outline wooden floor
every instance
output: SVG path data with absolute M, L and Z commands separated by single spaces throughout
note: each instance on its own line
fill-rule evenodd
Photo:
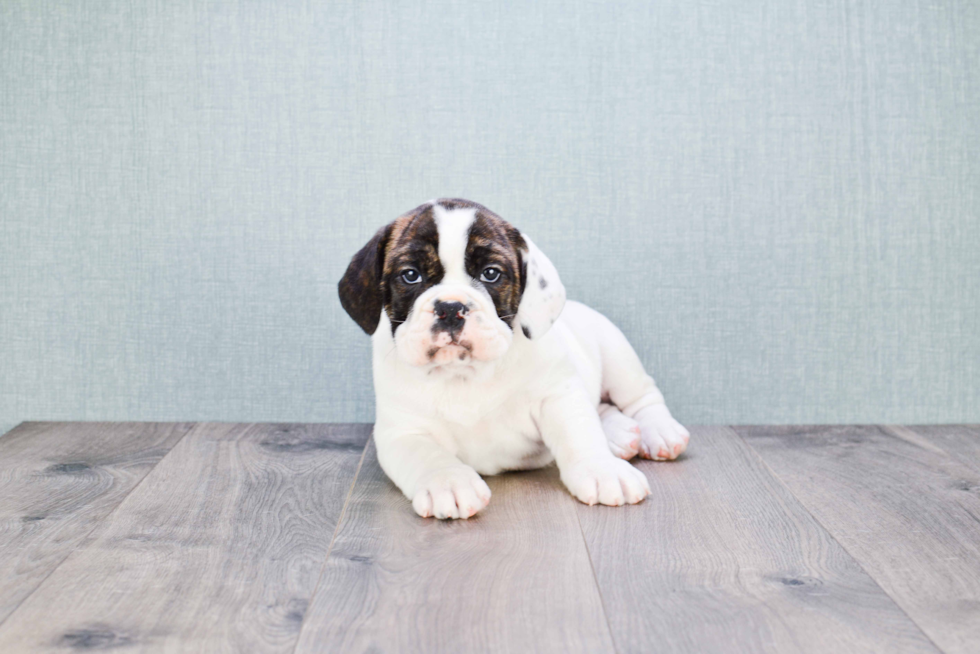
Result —
M 691 450 L 675 463 L 637 462 L 650 479 L 653 495 L 638 506 L 618 508 L 579 505 L 561 486 L 555 468 L 489 478 L 493 498 L 488 508 L 470 521 L 443 522 L 419 518 L 380 470 L 367 425 L 23 423 L 0 439 L 0 653 L 68 651 L 271 652 L 980 652 L 980 426 L 693 427 Z

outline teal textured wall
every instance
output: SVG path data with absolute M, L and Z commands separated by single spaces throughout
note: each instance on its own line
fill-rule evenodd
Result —
M 349 258 L 379 225 L 432 196 L 461 196 L 484 203 L 529 233 L 558 266 L 570 294 L 611 316 L 632 340 L 680 419 L 689 423 L 883 422 L 980 422 L 980 4 L 973 2 L 848 1 L 620 2 L 549 0 L 530 3 L 380 2 L 44 2 L 0 3 L 0 423 L 29 419 L 174 419 L 364 421 L 373 419 L 368 340 L 340 309 L 334 287 Z

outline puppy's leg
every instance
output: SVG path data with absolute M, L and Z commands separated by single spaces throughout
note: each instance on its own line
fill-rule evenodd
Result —
M 639 453 L 641 457 L 661 461 L 675 459 L 686 450 L 690 437 L 688 430 L 675 420 L 665 404 L 659 404 L 646 407 L 634 413 L 634 419 L 641 425 L 641 441 Z
M 639 453 L 641 457 L 658 460 L 676 459 L 686 448 L 689 441 L 689 432 L 673 418 L 665 403 L 662 395 L 651 377 L 646 373 L 638 356 L 621 331 L 609 320 L 596 312 L 597 318 L 593 324 L 600 348 L 602 361 L 602 390 L 625 415 L 639 423 L 641 439 Z
M 475 470 L 461 461 L 428 435 L 412 433 L 382 432 L 376 430 L 375 437 L 379 462 L 386 473 L 412 503 L 414 510 L 422 517 L 434 517 L 442 519 L 467 519 L 489 504 L 491 490 Z
M 640 446 L 640 427 L 636 421 L 623 415 L 615 405 L 603 403 L 598 406 L 598 413 L 611 451 L 616 457 L 626 460 L 631 459 L 638 454 Z
M 597 503 L 614 506 L 637 503 L 649 495 L 650 489 L 646 477 L 629 463 L 613 456 L 597 412 L 592 406 L 587 393 L 580 387 L 570 384 L 542 403 L 540 426 L 542 438 L 555 457 L 562 481 L 573 495 L 582 502 L 591 505 Z

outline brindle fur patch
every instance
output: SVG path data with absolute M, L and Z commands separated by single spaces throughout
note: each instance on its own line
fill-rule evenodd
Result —
M 512 328 L 513 319 L 517 312 L 526 282 L 526 270 L 521 251 L 527 247 L 518 230 L 493 212 L 481 205 L 463 200 L 449 200 L 458 206 L 475 209 L 475 219 L 470 228 L 465 254 L 466 271 L 478 284 L 482 284 L 492 298 L 499 318 Z M 480 281 L 481 273 L 490 266 L 500 269 L 501 274 L 496 282 L 490 283 Z M 447 201 L 439 201 L 445 207 Z
M 406 321 L 417 297 L 442 280 L 444 273 L 438 254 L 438 230 L 434 217 L 433 204 L 425 204 L 402 216 L 394 222 L 383 268 L 382 283 L 384 308 L 390 320 L 393 334 L 399 325 Z M 422 275 L 422 281 L 410 285 L 402 279 L 402 273 L 412 267 Z
M 377 328 L 384 300 L 384 296 L 380 282 L 385 258 L 385 250 L 390 239 L 392 228 L 390 224 L 381 228 L 353 257 L 344 275 L 338 284 L 338 292 L 342 306 L 356 323 L 368 334 L 373 334 Z

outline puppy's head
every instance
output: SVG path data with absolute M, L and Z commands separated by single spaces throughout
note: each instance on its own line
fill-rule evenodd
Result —
M 565 290 L 553 265 L 530 239 L 494 213 L 474 202 L 456 199 L 443 199 L 424 204 L 381 228 L 353 258 L 338 287 L 343 308 L 369 335 L 374 333 L 385 315 L 400 359 L 409 364 L 424 367 L 472 367 L 501 358 L 515 338 L 537 339 L 551 327 L 565 304 Z

